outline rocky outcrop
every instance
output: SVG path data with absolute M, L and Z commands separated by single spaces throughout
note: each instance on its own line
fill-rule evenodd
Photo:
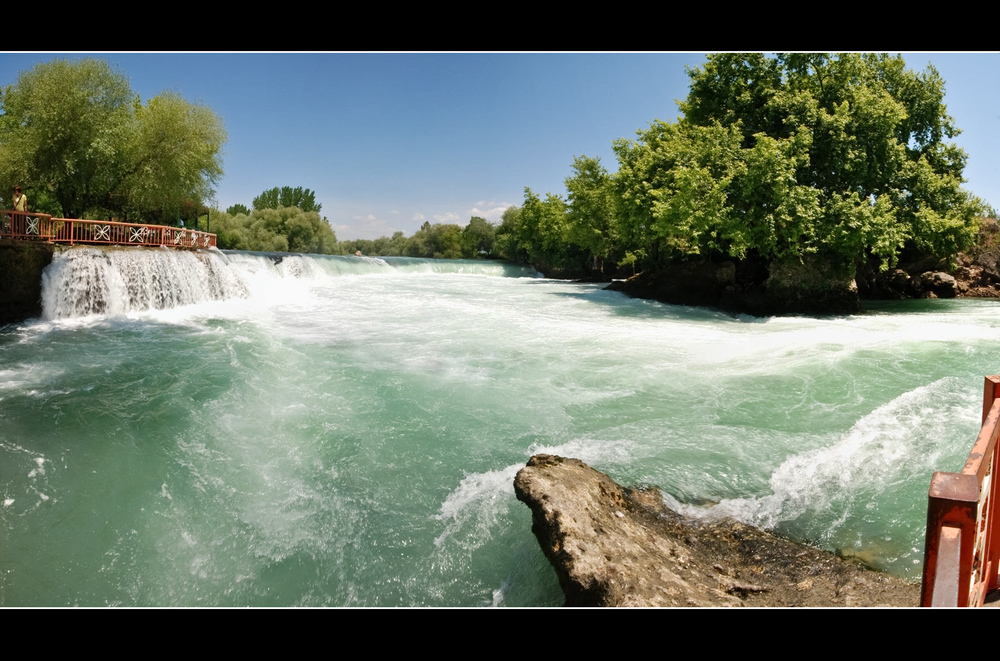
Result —
M 627 280 L 613 282 L 607 289 L 620 291 L 632 297 L 652 299 L 671 304 L 713 307 L 730 312 L 766 316 L 782 314 L 847 314 L 860 312 L 860 301 L 852 269 L 818 256 L 808 256 L 801 259 L 788 259 L 761 265 L 753 260 L 719 262 L 688 262 L 671 266 L 659 271 L 642 273 Z
M 696 262 L 680 264 L 656 272 L 643 272 L 627 280 L 614 282 L 605 289 L 620 291 L 632 297 L 652 299 L 671 304 L 718 307 L 727 291 L 733 289 L 736 284 L 736 264 L 730 260 L 722 263 Z
M 41 296 L 42 272 L 52 259 L 55 248 L 53 244 L 41 242 L 15 241 L 9 240 L 0 240 L 0 316 L 0 324 L 19 323 L 29 318 L 38 317 L 42 314 Z
M 666 507 L 657 488 L 627 489 L 577 459 L 536 454 L 517 475 L 514 482 L 516 497 L 530 507 L 533 517 L 532 530 L 556 572 L 569 606 L 917 606 L 920 587 L 868 568 L 856 560 L 843 559 L 822 550 L 804 546 L 731 520 L 714 523 L 690 521 Z
M 748 287 L 730 302 L 724 298 L 722 308 L 735 312 L 743 312 L 759 316 L 769 316 L 779 314 L 851 314 L 860 312 L 861 308 L 853 267 L 820 256 L 812 255 L 801 258 L 786 259 L 773 262 L 768 266 L 768 277 L 760 287 Z

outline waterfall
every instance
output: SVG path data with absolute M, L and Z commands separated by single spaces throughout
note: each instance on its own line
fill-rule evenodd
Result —
M 170 308 L 215 300 L 250 296 L 245 282 L 230 266 L 226 257 L 219 251 L 188 251 L 164 249 L 102 249 L 86 247 L 67 250 L 56 254 L 52 263 L 43 271 L 42 287 L 43 318 L 48 320 L 99 314 L 112 315 L 148 310 Z
M 93 315 L 114 315 L 172 308 L 200 303 L 238 298 L 254 298 L 256 289 L 273 288 L 275 284 L 286 290 L 291 281 L 316 282 L 340 277 L 385 274 L 460 274 L 501 277 L 542 277 L 531 267 L 501 262 L 458 260 L 431 260 L 418 258 L 334 256 L 209 250 L 173 250 L 165 248 L 111 248 L 77 247 L 58 252 L 42 276 L 43 319 L 50 320 Z

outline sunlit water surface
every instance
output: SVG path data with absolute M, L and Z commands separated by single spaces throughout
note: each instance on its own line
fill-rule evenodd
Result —
M 903 577 L 920 580 L 928 483 L 933 470 L 959 470 L 978 429 L 983 375 L 1000 372 L 1000 305 L 974 300 L 887 303 L 856 317 L 759 319 L 630 299 L 597 286 L 541 279 L 529 269 L 484 262 L 287 256 L 277 264 L 265 255 L 80 250 L 61 254 L 45 274 L 45 319 L 0 329 L 0 605 L 524 606 L 562 604 L 561 590 L 532 533 L 530 511 L 515 499 L 511 481 L 530 456 L 541 451 L 579 458 L 624 484 L 659 484 L 672 505 L 696 516 L 731 516 L 825 548 L 853 554 Z

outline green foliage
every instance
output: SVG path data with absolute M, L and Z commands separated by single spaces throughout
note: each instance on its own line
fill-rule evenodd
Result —
M 770 58 L 760 54 L 712 54 L 703 68 L 688 70 L 692 81 L 689 95 L 681 105 L 685 115 L 674 123 L 654 122 L 635 139 L 614 142 L 620 170 L 610 179 L 615 199 L 618 246 L 633 256 L 619 263 L 635 264 L 644 249 L 653 263 L 693 255 L 742 257 L 751 252 L 769 260 L 824 253 L 836 262 L 855 264 L 874 254 L 887 269 L 906 245 L 944 258 L 970 244 L 977 229 L 973 219 L 986 206 L 961 188 L 964 152 L 943 140 L 958 133 L 943 104 L 944 85 L 934 68 L 919 74 L 906 69 L 902 58 L 878 55 L 791 54 Z
M 752 247 L 769 258 L 821 251 L 856 262 L 870 253 L 881 258 L 884 269 L 893 264 L 905 244 L 941 256 L 949 256 L 972 242 L 976 228 L 973 219 L 982 203 L 961 188 L 965 153 L 945 140 L 959 133 L 943 105 L 944 82 L 932 67 L 920 74 L 907 69 L 901 57 L 869 54 L 782 54 L 770 59 L 761 55 L 724 54 L 711 56 L 704 67 L 690 70 L 691 92 L 681 107 L 686 117 L 679 123 L 710 129 L 726 126 L 740 131 L 740 149 L 733 155 L 738 163 L 715 181 L 713 196 L 721 192 L 745 234 L 739 239 L 720 222 L 710 226 L 732 240 L 735 255 Z
M 219 118 L 207 107 L 191 104 L 175 93 L 165 92 L 149 100 L 145 107 L 136 106 L 137 131 L 128 145 L 128 167 L 114 193 L 122 202 L 122 209 L 129 215 L 157 214 L 160 221 L 175 216 L 186 203 L 208 199 L 214 193 L 210 185 L 222 177 L 223 171 L 218 156 L 226 139 L 226 133 Z
M 463 257 L 468 258 L 488 257 L 493 255 L 493 246 L 495 239 L 495 227 L 485 219 L 480 217 L 472 217 L 468 225 L 462 229 L 461 241 Z
M 598 158 L 576 157 L 573 164 L 575 175 L 566 179 L 569 203 L 567 213 L 567 221 L 569 225 L 568 240 L 602 260 L 609 257 L 617 247 L 616 225 L 615 220 L 616 200 L 611 187 L 611 178 L 607 171 L 601 164 Z
M 532 263 L 545 264 L 556 264 L 568 247 L 569 225 L 566 216 L 566 203 L 561 197 L 548 193 L 544 202 L 530 189 L 526 187 L 524 204 L 521 209 L 515 231 L 518 247 L 524 250 Z
M 509 206 L 503 213 L 500 225 L 496 228 L 493 249 L 495 254 L 503 259 L 514 261 L 526 261 L 526 256 L 519 254 L 517 241 L 515 233 L 517 224 L 521 211 L 521 207 L 515 206 Z
M 218 247 L 225 249 L 323 254 L 338 254 L 339 246 L 335 234 L 329 224 L 315 211 L 305 212 L 295 207 L 282 207 L 277 209 L 256 209 L 249 215 L 240 214 L 235 216 L 218 210 L 212 212 L 212 231 L 217 234 Z
M 309 189 L 304 189 L 300 187 L 293 188 L 287 186 L 279 188 L 277 187 L 264 191 L 252 201 L 254 210 L 267 209 L 276 209 L 282 207 L 297 207 L 307 212 L 314 211 L 319 213 L 322 205 L 315 202 L 315 193 Z
M 226 213 L 232 216 L 239 215 L 237 214 L 250 215 L 250 210 L 244 205 L 240 204 L 236 204 L 227 208 Z
M 455 224 L 431 224 L 425 221 L 420 229 L 408 240 L 403 255 L 414 257 L 456 259 L 462 258 L 462 228 Z
M 383 236 L 373 240 L 361 239 L 340 241 L 339 254 L 353 254 L 360 250 L 365 256 L 403 256 L 407 243 L 407 239 L 402 231 L 397 231 L 391 237 Z
M 0 125 L 0 174 L 7 189 L 20 182 L 27 187 L 45 189 L 55 197 L 67 214 L 79 216 L 85 209 L 105 204 L 109 194 L 127 167 L 122 148 L 127 144 L 134 130 L 133 95 L 126 78 L 102 60 L 86 59 L 78 62 L 55 60 L 20 73 L 17 81 L 3 89 L 3 115 Z
M 3 115 L 0 119 L 0 185 L 11 187 L 18 182 L 32 191 L 30 199 L 47 200 L 67 217 L 144 216 L 175 216 L 183 203 L 200 202 L 212 194 L 211 186 L 223 174 L 219 154 L 227 136 L 221 120 L 210 109 L 189 103 L 174 93 L 162 93 L 144 105 L 138 95 L 134 95 L 125 76 L 100 59 L 75 60 L 54 60 L 20 73 L 16 82 L 3 89 Z

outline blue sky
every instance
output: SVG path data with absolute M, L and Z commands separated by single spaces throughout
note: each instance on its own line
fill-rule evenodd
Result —
M 465 224 L 473 214 L 498 222 L 504 207 L 522 203 L 525 185 L 542 195 L 548 192 L 564 194 L 574 155 L 597 156 L 611 172 L 617 169 L 611 141 L 630 137 L 654 119 L 673 120 L 679 114 L 675 101 L 687 96 L 686 68 L 706 61 L 701 53 L 283 53 L 0 53 L 0 86 L 15 82 L 18 72 L 54 58 L 100 57 L 118 66 L 144 101 L 164 90 L 175 90 L 188 100 L 209 106 L 224 119 L 229 137 L 224 149 L 225 177 L 217 184 L 216 203 L 222 209 L 238 202 L 248 206 L 262 190 L 287 185 L 312 189 L 340 239 L 375 238 L 400 230 L 410 235 L 425 221 Z M 963 133 L 954 140 L 969 154 L 965 186 L 1000 210 L 1000 53 L 902 53 L 910 69 L 920 70 L 933 63 L 946 82 L 948 110 Z

